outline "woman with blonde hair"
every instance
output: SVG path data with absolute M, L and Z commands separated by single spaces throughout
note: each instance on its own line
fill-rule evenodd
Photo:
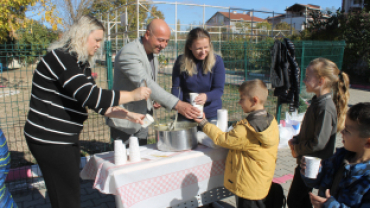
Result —
M 184 54 L 178 57 L 173 68 L 172 79 L 172 88 L 171 93 L 178 97 L 179 93 L 179 86 L 181 90 L 180 100 L 190 102 L 190 98 L 189 93 L 198 93 L 199 95 L 195 98 L 194 102 L 199 105 L 205 105 L 203 110 L 207 119 L 212 120 L 217 119 L 217 110 L 222 108 L 222 102 L 221 98 L 224 90 L 225 78 L 225 70 L 222 58 L 214 53 L 210 35 L 207 31 L 201 28 L 192 29 L 187 36 L 184 52 Z M 179 120 L 187 120 L 183 116 L 179 115 Z
M 114 90 L 106 90 L 97 86 L 92 76 L 90 67 L 95 64 L 95 55 L 103 40 L 104 26 L 96 19 L 89 16 L 83 16 L 56 42 L 51 44 L 47 53 L 38 64 L 33 76 L 30 108 L 24 130 L 25 137 L 29 148 L 36 160 L 42 172 L 52 207 L 65 208 L 73 208 L 80 207 L 80 182 L 79 175 L 80 157 L 79 136 L 82 130 L 84 122 L 88 117 L 87 107 L 104 116 L 120 118 L 143 124 L 144 115 L 131 112 L 117 106 L 123 103 L 145 99 L 149 97 L 151 90 L 145 87 L 138 88 L 130 92 Z
M 287 199 L 288 208 L 293 208 L 297 207 L 302 208 L 312 206 L 309 194 L 313 189 L 306 186 L 300 174 L 300 161 L 303 156 L 308 156 L 317 157 L 322 159 L 326 159 L 332 156 L 334 152 L 336 138 L 336 134 L 344 128 L 344 122 L 347 109 L 347 105 L 349 98 L 349 79 L 347 74 L 340 71 L 335 63 L 325 58 L 317 58 L 312 60 L 306 69 L 306 73 L 304 81 L 307 92 L 315 94 L 310 105 L 307 110 L 301 125 L 301 129 L 299 134 L 289 141 L 289 145 L 291 149 L 293 157 L 297 158 L 297 165 Z

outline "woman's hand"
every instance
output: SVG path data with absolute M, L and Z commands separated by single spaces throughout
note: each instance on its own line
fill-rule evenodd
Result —
M 207 95 L 204 93 L 200 93 L 194 100 L 195 103 L 199 105 L 204 105 L 207 100 Z
M 330 192 L 330 191 L 328 188 L 325 193 L 326 197 L 326 198 L 314 195 L 311 191 L 309 194 L 311 201 L 312 204 L 314 208 L 322 208 L 324 203 L 331 197 Z
M 134 101 L 147 100 L 150 96 L 151 93 L 151 89 L 146 87 L 140 87 L 136 89 L 132 91 L 131 91 L 133 98 Z
M 131 112 L 123 108 L 118 106 L 116 106 L 108 108 L 105 114 L 106 117 L 110 117 L 114 118 L 125 119 L 135 123 L 144 124 L 143 121 L 143 120 L 145 117 L 145 115 Z
M 127 115 L 126 119 L 134 123 L 137 123 L 142 125 L 144 124 L 143 120 L 145 117 L 145 115 L 137 113 L 132 112 L 128 112 Z

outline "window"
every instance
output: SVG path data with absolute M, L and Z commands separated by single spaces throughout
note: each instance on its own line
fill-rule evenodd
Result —
M 354 5 L 358 4 L 362 4 L 362 0 L 353 0 L 353 4 L 356 4 Z

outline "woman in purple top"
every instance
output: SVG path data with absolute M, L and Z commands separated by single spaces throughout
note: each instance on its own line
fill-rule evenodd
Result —
M 173 95 L 178 96 L 180 86 L 181 92 L 180 99 L 183 101 L 190 102 L 190 98 L 189 93 L 199 93 L 199 96 L 196 97 L 194 101 L 199 105 L 205 105 L 203 110 L 207 119 L 210 120 L 217 119 L 217 110 L 222 108 L 222 102 L 221 98 L 224 90 L 225 78 L 225 70 L 222 58 L 214 53 L 209 34 L 207 31 L 201 28 L 192 29 L 187 36 L 184 54 L 178 57 L 173 68 L 172 79 L 172 89 L 171 91 Z M 179 115 L 179 120 L 187 119 Z

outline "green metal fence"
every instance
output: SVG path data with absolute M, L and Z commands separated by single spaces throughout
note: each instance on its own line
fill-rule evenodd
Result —
M 8 185 L 11 190 L 30 188 L 30 184 L 36 184 L 37 180 L 36 176 L 27 174 L 33 164 L 37 163 L 30 154 L 23 135 L 23 128 L 29 108 L 33 72 L 39 60 L 46 52 L 46 45 L 15 45 L 0 45 L 0 61 L 2 68 L 0 79 L 0 107 L 1 111 L 0 122 L 0 127 L 4 132 L 7 139 L 12 161 L 12 169 L 8 177 Z M 245 116 L 237 103 L 239 99 L 238 86 L 244 81 L 258 78 L 269 84 L 271 56 L 270 51 L 273 45 L 273 40 L 258 43 L 244 42 L 219 42 L 213 43 L 213 47 L 217 54 L 223 58 L 226 70 L 226 81 L 223 98 L 223 108 L 228 109 L 230 122 L 235 122 Z M 301 80 L 303 80 L 307 64 L 316 57 L 324 57 L 332 59 L 341 69 L 345 44 L 344 41 L 331 42 L 309 41 L 294 42 L 296 49 L 296 57 L 302 72 Z M 110 150 L 110 132 L 103 117 L 89 110 L 89 119 L 85 122 L 83 132 L 80 139 L 81 149 L 81 156 L 102 152 Z M 117 42 L 106 41 L 103 51 L 98 52 L 98 62 L 93 70 L 96 75 L 96 81 L 99 86 L 105 88 L 112 88 L 114 72 L 114 56 L 124 45 L 123 41 Z M 184 41 L 171 41 L 165 50 L 159 55 L 160 65 L 158 80 L 159 85 L 169 92 L 171 91 L 172 68 L 177 56 L 183 53 L 184 47 Z M 171 122 L 176 112 L 169 112 L 162 108 L 155 111 L 154 117 L 158 123 L 166 123 Z M 277 110 L 277 98 L 272 96 L 272 89 L 266 107 L 270 113 L 275 114 Z M 301 82 L 301 96 L 305 98 L 310 97 L 304 91 L 304 86 Z M 154 132 L 150 127 L 149 139 L 153 142 Z M 37 184 L 32 187 L 43 188 Z M 301 111 L 305 110 L 306 106 L 302 106 Z M 281 112 L 285 112 L 285 106 Z

